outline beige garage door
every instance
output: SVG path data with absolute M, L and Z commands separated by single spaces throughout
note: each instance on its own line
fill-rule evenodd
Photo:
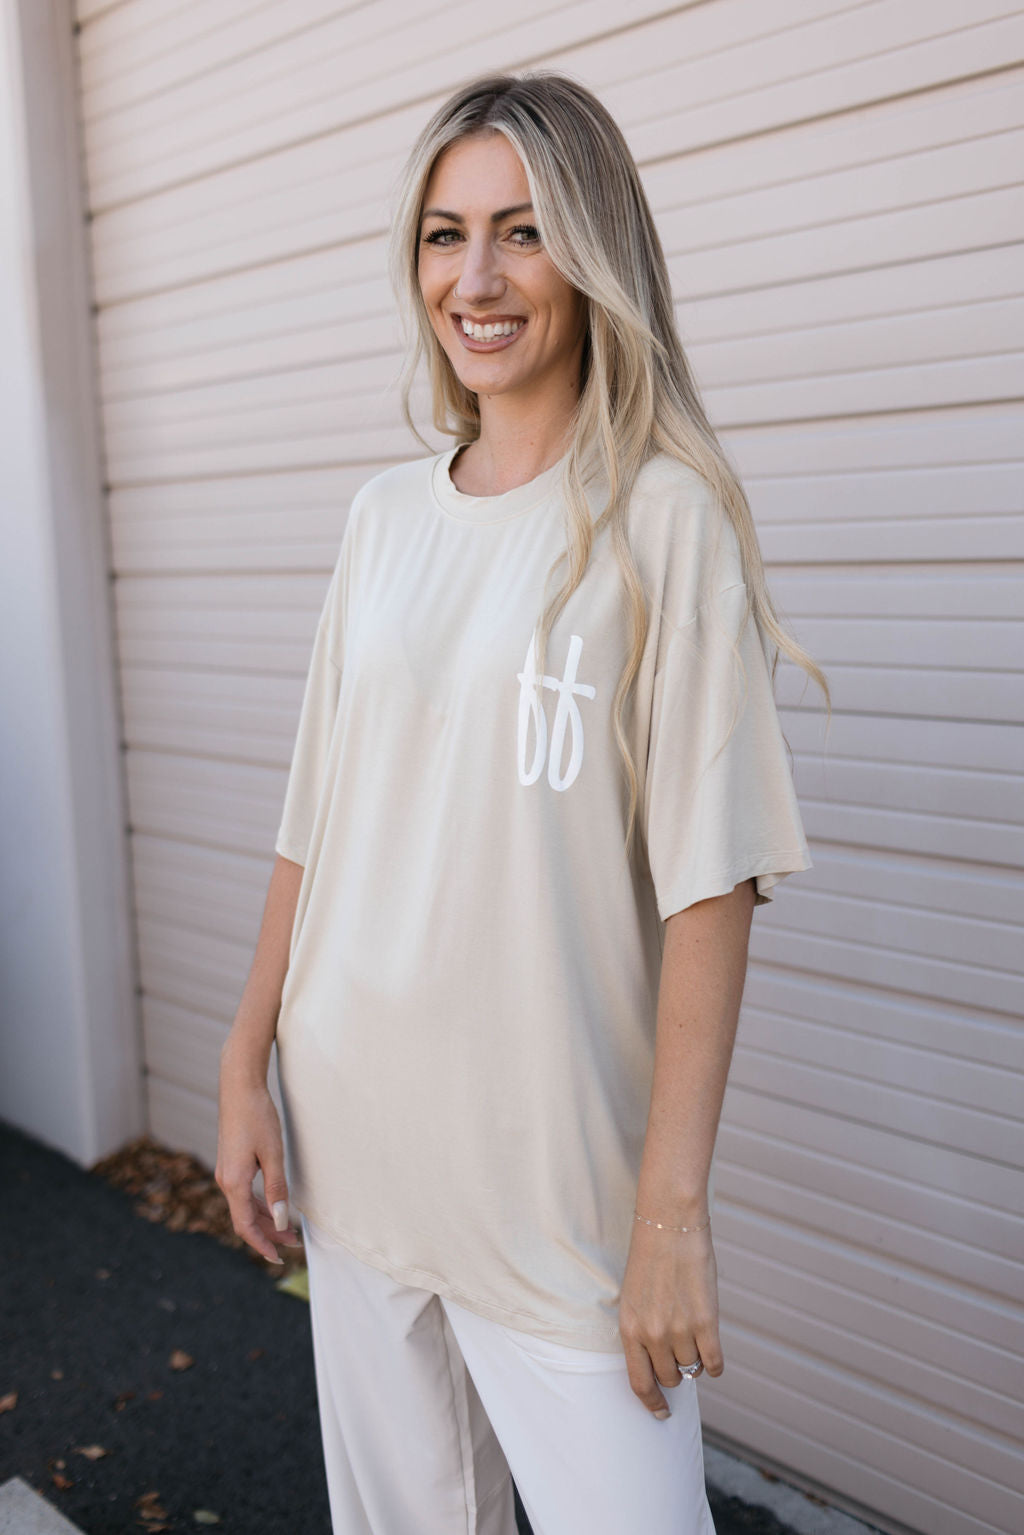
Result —
M 830 675 L 837 713 L 826 744 L 818 698 L 789 667 L 778 685 L 815 867 L 755 918 L 749 979 L 719 1143 L 717 1235 L 727 1371 L 699 1386 L 708 1434 L 870 1510 L 875 1523 L 938 1535 L 1024 1530 L 1022 1063 L 1022 630 L 1024 9 L 987 0 L 707 0 L 703 3 L 344 4 L 337 0 L 77 0 L 81 84 L 152 1131 L 213 1161 L 216 1059 L 251 959 L 312 631 L 353 490 L 378 468 L 419 451 L 398 422 L 398 336 L 382 264 L 389 192 L 401 155 L 435 103 L 470 73 L 498 67 L 562 66 L 596 89 L 628 130 L 669 252 L 681 327 L 713 418 L 747 483 L 780 609 Z

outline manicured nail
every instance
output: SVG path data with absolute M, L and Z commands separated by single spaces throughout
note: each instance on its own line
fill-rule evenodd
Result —
M 286 1200 L 279 1200 L 272 1205 L 272 1212 L 275 1228 L 279 1231 L 286 1229 L 288 1222 L 288 1208 Z
M 654 1411 L 653 1415 L 659 1419 L 665 1419 L 671 1416 L 670 1409 L 666 1407 L 661 1409 Z

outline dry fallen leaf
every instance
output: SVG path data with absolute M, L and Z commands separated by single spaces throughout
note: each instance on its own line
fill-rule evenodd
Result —
M 82 1455 L 91 1461 L 95 1461 L 108 1455 L 110 1452 L 102 1446 L 98 1444 L 90 1444 L 92 1445 L 78 1446 L 73 1447 L 74 1452 Z
M 58 1368 L 54 1368 L 50 1373 L 52 1379 L 58 1381 L 64 1379 L 64 1371 Z
M 55 1486 L 62 1490 L 67 1490 L 75 1486 L 74 1482 L 58 1471 L 51 1471 L 51 1480 Z
M 268 1262 L 235 1233 L 227 1200 L 217 1185 L 214 1171 L 188 1154 L 174 1151 L 144 1136 L 131 1141 L 111 1155 L 94 1164 L 91 1171 L 132 1197 L 135 1212 L 149 1221 L 168 1225 L 171 1229 L 209 1234 L 226 1246 L 242 1250 L 247 1258 L 276 1279 L 304 1262 L 302 1246 L 286 1250 L 283 1269 Z
M 16 1407 L 19 1393 L 15 1390 L 6 1394 L 0 1398 L 0 1412 L 4 1412 L 12 1410 Z
M 116 1411 L 122 1411 L 129 1401 L 135 1398 L 136 1393 L 130 1390 L 126 1390 L 118 1395 L 115 1399 L 113 1404 Z
M 195 1362 L 193 1357 L 183 1350 L 175 1348 L 170 1356 L 169 1363 L 171 1368 L 178 1371 L 183 1371 L 193 1366 Z
M 140 1510 L 138 1522 L 143 1524 L 145 1528 L 151 1532 L 170 1529 L 170 1524 L 163 1522 L 167 1520 L 167 1510 L 158 1501 L 160 1495 L 158 1491 L 152 1490 L 138 1497 L 134 1506 Z
M 221 1523 L 221 1517 L 216 1513 L 210 1510 L 204 1509 L 198 1509 L 193 1512 L 193 1518 L 195 1522 L 204 1525 L 214 1525 Z

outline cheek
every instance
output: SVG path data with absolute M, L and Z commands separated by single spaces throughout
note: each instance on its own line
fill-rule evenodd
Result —
M 553 286 L 549 294 L 549 308 L 554 326 L 561 336 L 574 335 L 578 328 L 580 316 L 579 294 L 559 283 L 557 287 Z
M 435 329 L 441 329 L 443 318 L 439 310 L 440 295 L 436 290 L 436 285 L 431 285 L 429 281 L 425 282 L 420 278 L 420 296 L 430 322 Z

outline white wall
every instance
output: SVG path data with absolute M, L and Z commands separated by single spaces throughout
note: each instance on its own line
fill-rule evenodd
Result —
M 69 7 L 46 0 L 1 0 L 0 15 L 0 419 L 3 425 L 0 459 L 0 1013 L 0 1116 L 88 1164 L 142 1129 L 143 1118 L 110 596 L 96 425 Z

